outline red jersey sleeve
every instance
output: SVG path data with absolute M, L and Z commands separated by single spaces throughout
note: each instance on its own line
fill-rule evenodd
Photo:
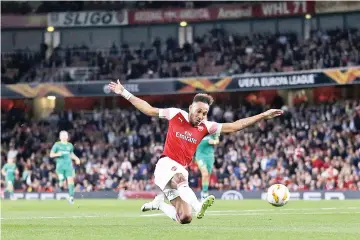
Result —
M 214 135 L 212 134 L 220 135 L 220 133 L 222 128 L 222 124 L 215 122 L 208 121 L 204 121 L 204 123 L 209 133 L 209 135 Z
M 171 120 L 175 115 L 181 111 L 180 109 L 174 108 L 166 108 L 162 109 L 159 109 L 159 118 L 168 119 L 166 120 Z

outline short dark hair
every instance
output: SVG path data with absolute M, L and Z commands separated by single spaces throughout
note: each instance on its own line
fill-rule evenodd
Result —
M 198 102 L 202 102 L 208 104 L 210 106 L 212 105 L 214 101 L 213 97 L 207 94 L 203 93 L 199 93 L 195 95 L 193 99 L 193 103 Z

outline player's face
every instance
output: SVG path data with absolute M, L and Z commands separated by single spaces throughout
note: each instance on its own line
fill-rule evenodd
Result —
M 196 103 L 192 103 L 189 108 L 189 119 L 191 124 L 195 126 L 199 125 L 201 121 L 206 120 L 209 109 L 209 105 L 205 103 L 201 102 L 194 102 Z
M 60 135 L 60 140 L 63 141 L 68 141 L 68 133 L 66 132 L 61 132 Z
M 8 159 L 8 163 L 11 163 L 9 164 L 14 163 L 14 159 L 10 158 Z

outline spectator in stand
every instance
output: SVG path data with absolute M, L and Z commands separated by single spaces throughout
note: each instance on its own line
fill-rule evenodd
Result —
M 288 108 L 287 115 L 275 121 L 281 121 L 276 124 L 270 121 L 236 134 L 221 136 L 215 155 L 215 169 L 210 178 L 209 191 L 216 189 L 222 190 L 233 189 L 248 191 L 262 190 L 276 182 L 281 182 L 287 185 L 291 191 L 300 190 L 330 190 L 337 189 L 360 190 L 360 132 L 355 123 L 359 116 L 360 101 L 340 101 L 335 103 L 313 105 L 301 104 L 293 108 Z M 154 185 L 151 173 L 162 150 L 161 146 L 165 139 L 166 123 L 160 120 L 148 118 L 134 111 L 114 109 L 116 110 L 95 110 L 87 114 L 76 112 L 51 117 L 49 121 L 36 122 L 27 120 L 18 121 L 13 127 L 8 121 L 13 118 L 12 114 L 3 115 L 2 130 L 2 158 L 6 159 L 8 155 L 15 156 L 19 173 L 16 177 L 14 186 L 16 191 L 54 191 L 58 189 L 54 161 L 48 157 L 51 146 L 56 139 L 59 130 L 66 126 L 74 143 L 76 155 L 81 156 L 82 164 L 77 168 L 76 191 L 115 190 L 152 190 Z M 225 115 L 219 114 L 219 111 L 231 112 L 239 118 L 254 114 L 258 109 L 246 105 L 237 110 L 234 106 L 225 109 L 216 105 L 208 118 L 226 122 Z M 201 189 L 199 170 L 195 164 L 190 167 L 189 182 L 194 189 Z M 118 124 L 114 126 L 114 118 Z M 1 181 L 2 188 L 5 182 Z
M 356 29 L 342 30 L 338 29 L 325 32 L 313 31 L 310 40 L 302 41 L 294 34 L 256 34 L 248 36 L 241 36 L 226 32 L 222 29 L 214 29 L 202 37 L 196 37 L 193 44 L 186 43 L 180 48 L 174 39 L 170 38 L 164 43 L 157 37 L 149 49 L 142 42 L 139 47 L 135 48 L 124 43 L 119 49 L 114 42 L 109 49 L 89 49 L 84 43 L 81 47 L 73 46 L 60 46 L 55 49 L 51 57 L 47 60 L 41 60 L 41 67 L 31 70 L 23 80 L 30 81 L 77 81 L 115 79 L 134 79 L 143 78 L 147 79 L 175 77 L 214 76 L 227 76 L 235 74 L 251 74 L 267 72 L 280 72 L 352 66 L 360 65 L 360 32 Z M 30 67 L 23 67 L 15 58 L 13 66 L 8 66 L 3 55 L 4 62 L 3 73 L 13 69 L 22 73 L 28 71 Z M 72 75 L 78 79 L 71 78 L 69 72 L 65 67 L 81 67 L 89 69 Z M 5 74 L 14 83 L 20 80 L 21 76 Z M 62 74 L 54 74 L 58 68 Z

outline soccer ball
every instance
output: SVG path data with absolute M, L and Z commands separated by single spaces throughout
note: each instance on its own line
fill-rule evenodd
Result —
M 274 206 L 278 207 L 283 206 L 287 203 L 290 198 L 290 193 L 288 189 L 285 185 L 281 184 L 274 184 L 268 189 L 267 194 L 267 201 Z

